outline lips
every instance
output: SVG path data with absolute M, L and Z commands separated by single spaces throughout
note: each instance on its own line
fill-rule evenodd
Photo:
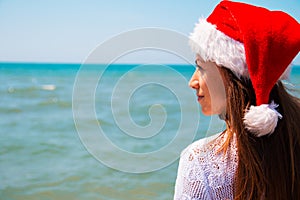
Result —
M 205 97 L 202 95 L 197 95 L 198 97 L 198 101 L 200 101 Z

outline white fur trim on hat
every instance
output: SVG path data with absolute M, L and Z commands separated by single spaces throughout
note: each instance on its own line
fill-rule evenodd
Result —
M 278 118 L 282 119 L 282 115 L 275 109 L 279 106 L 273 102 L 270 104 L 263 104 L 259 106 L 251 106 L 249 110 L 246 111 L 244 118 L 244 122 L 246 129 L 247 129 L 254 135 L 258 137 L 260 137 L 266 135 L 272 134 L 277 126 Z
M 198 54 L 206 61 L 216 62 L 217 65 L 222 66 L 228 68 L 235 73 L 238 77 L 242 76 L 249 77 L 245 56 L 245 51 L 243 43 L 237 41 L 226 35 L 222 32 L 216 29 L 216 26 L 208 22 L 204 19 L 200 18 L 193 31 L 190 35 L 190 39 L 189 43 L 193 51 Z

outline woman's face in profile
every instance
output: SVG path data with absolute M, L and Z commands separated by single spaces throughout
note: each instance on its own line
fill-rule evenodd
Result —
M 222 114 L 226 112 L 226 95 L 224 82 L 221 75 L 217 65 L 213 62 L 205 62 L 198 54 L 196 57 L 196 69 L 193 75 L 190 80 L 189 85 L 192 88 L 196 90 L 196 94 L 198 98 L 198 102 L 200 103 L 202 110 L 203 114 L 206 115 Z

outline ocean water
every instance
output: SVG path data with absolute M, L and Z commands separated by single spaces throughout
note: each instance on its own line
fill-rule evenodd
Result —
M 6 200 L 23 199 L 73 199 L 98 200 L 172 199 L 177 171 L 179 152 L 190 142 L 224 129 L 224 124 L 216 117 L 205 117 L 200 114 L 192 91 L 186 85 L 195 67 L 186 65 L 151 66 L 129 65 L 112 65 L 108 67 L 104 65 L 98 65 L 81 68 L 79 64 L 41 64 L 19 63 L 0 63 L 0 181 L 0 199 Z M 294 66 L 291 76 L 291 81 L 299 90 L 300 80 L 300 68 Z M 105 137 L 97 138 L 98 134 Z M 192 124 L 187 126 L 183 124 Z

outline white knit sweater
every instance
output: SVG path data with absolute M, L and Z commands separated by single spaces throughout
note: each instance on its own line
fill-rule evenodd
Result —
M 237 166 L 238 159 L 237 154 L 236 141 L 234 140 L 230 145 L 226 152 L 222 151 L 218 151 L 226 139 L 226 133 L 224 134 L 219 134 L 206 138 L 197 141 L 188 146 L 181 154 L 178 170 L 178 173 L 175 188 L 174 200 L 194 200 L 198 199 L 205 200 L 216 200 L 233 199 L 233 182 L 234 176 Z

